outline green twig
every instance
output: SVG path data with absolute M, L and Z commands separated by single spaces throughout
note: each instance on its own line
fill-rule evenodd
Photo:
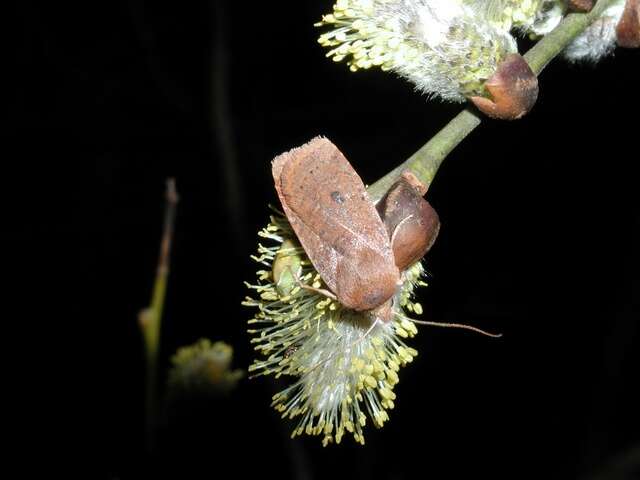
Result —
M 404 171 L 408 170 L 417 176 L 419 180 L 429 186 L 442 162 L 453 149 L 470 133 L 481 123 L 480 114 L 468 107 L 455 117 L 422 147 L 408 159 L 369 187 L 368 192 L 374 201 L 380 199 L 389 188 Z
M 552 59 L 562 52 L 567 45 L 597 19 L 603 12 L 607 8 L 615 1 L 613 0 L 599 0 L 590 12 L 585 14 L 576 13 L 567 15 L 558 27 L 541 39 L 537 44 L 524 54 L 524 57 L 536 75 L 539 75 L 541 72 Z
M 146 383 L 145 392 L 146 426 L 146 443 L 148 451 L 152 450 L 154 441 L 157 409 L 157 364 L 162 316 L 165 300 L 169 270 L 169 262 L 178 198 L 174 179 L 170 178 L 167 182 L 165 216 L 157 269 L 150 305 L 139 313 L 139 323 L 144 339 L 146 363 Z
M 431 184 L 440 165 L 452 150 L 481 123 L 481 115 L 474 109 L 469 107 L 455 117 L 423 146 L 407 160 L 369 187 L 368 191 L 374 201 L 380 199 L 388 189 L 404 171 L 409 170 L 414 174 L 427 186 Z M 560 53 L 571 41 L 588 27 L 615 0 L 599 0 L 590 13 L 584 14 L 571 14 L 566 16 L 557 28 L 543 38 L 523 56 L 537 76 L 552 59 Z

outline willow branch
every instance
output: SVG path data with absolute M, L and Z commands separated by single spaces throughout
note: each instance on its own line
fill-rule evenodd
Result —
M 429 186 L 433 180 L 440 166 L 449 153 L 481 123 L 481 114 L 473 108 L 468 107 L 452 119 L 449 123 L 408 159 L 369 187 L 368 191 L 374 201 L 380 199 L 389 188 L 404 171 L 408 170 L 417 176 L 420 181 Z M 561 52 L 576 37 L 581 33 L 611 5 L 614 0 L 599 0 L 590 13 L 582 14 L 578 13 L 567 15 L 557 27 L 543 38 L 523 56 L 537 76 L 539 75 L 549 62 Z
M 139 313 L 139 323 L 144 339 L 146 362 L 145 410 L 146 416 L 146 441 L 148 450 L 152 450 L 155 430 L 157 407 L 156 403 L 157 395 L 157 363 L 159 349 L 162 315 L 164 307 L 169 271 L 169 262 L 178 198 L 174 179 L 169 179 L 167 183 L 165 215 L 157 269 L 150 305 Z

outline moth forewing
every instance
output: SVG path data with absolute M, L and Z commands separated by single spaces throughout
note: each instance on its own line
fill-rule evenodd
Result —
M 276 189 L 286 216 L 310 260 L 328 288 L 345 307 L 360 311 L 372 310 L 382 305 L 393 297 L 400 279 L 387 231 L 361 179 L 338 148 L 326 138 L 317 137 L 308 143 L 276 157 L 271 164 Z

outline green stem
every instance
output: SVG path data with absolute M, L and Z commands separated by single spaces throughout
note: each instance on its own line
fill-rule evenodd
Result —
M 145 401 L 146 427 L 146 443 L 148 452 L 153 449 L 157 414 L 157 383 L 158 373 L 157 364 L 159 348 L 162 316 L 165 300 L 169 270 L 169 261 L 178 199 L 174 179 L 169 179 L 167 183 L 165 217 L 158 263 L 150 305 L 139 313 L 139 322 L 143 336 L 145 348 L 146 370 Z
M 481 123 L 481 116 L 474 108 L 468 107 L 451 120 L 448 124 L 407 160 L 391 171 L 368 188 L 371 198 L 375 201 L 381 198 L 388 189 L 404 171 L 410 171 L 423 183 L 429 186 L 433 180 L 440 166 L 449 153 Z M 557 27 L 543 38 L 524 55 L 524 57 L 536 75 L 539 75 L 549 62 L 555 57 L 577 36 L 582 32 L 612 4 L 615 0 L 599 0 L 591 11 L 585 14 L 576 13 L 567 15 Z
M 585 14 L 577 13 L 567 15 L 558 27 L 541 39 L 537 44 L 524 54 L 525 59 L 536 75 L 539 75 L 549 62 L 555 57 L 576 37 L 580 34 L 603 13 L 604 10 L 613 4 L 615 0 L 599 0 L 590 12 Z
M 468 107 L 455 117 L 423 146 L 408 159 L 369 187 L 368 191 L 371 197 L 375 201 L 379 200 L 403 172 L 408 170 L 415 174 L 420 181 L 426 185 L 430 185 L 441 164 L 450 152 L 470 133 L 481 123 L 480 114 Z

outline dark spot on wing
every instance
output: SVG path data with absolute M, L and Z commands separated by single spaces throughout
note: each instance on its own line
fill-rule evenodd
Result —
M 332 191 L 330 195 L 334 202 L 338 203 L 336 204 L 340 204 L 344 203 L 345 199 L 344 199 L 339 191 Z

